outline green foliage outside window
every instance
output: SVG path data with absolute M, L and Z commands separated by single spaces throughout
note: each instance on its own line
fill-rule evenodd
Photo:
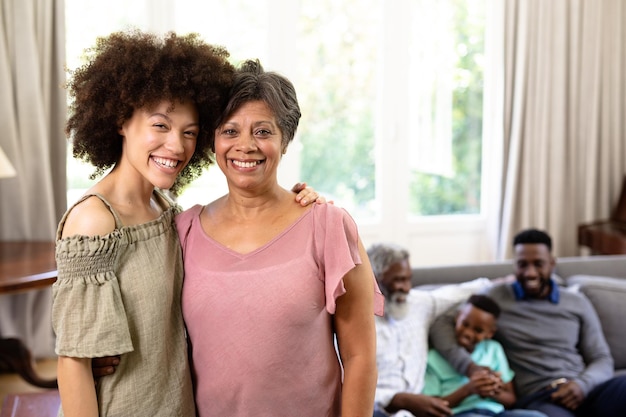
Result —
M 375 200 L 374 114 L 377 49 L 372 46 L 378 43 L 376 28 L 380 26 L 377 0 L 360 0 L 358 8 L 351 1 L 315 0 L 301 2 L 303 9 L 300 21 L 301 53 L 298 60 L 302 65 L 301 85 L 297 86 L 303 116 L 299 133 L 299 139 L 303 146 L 301 161 L 301 178 L 311 184 L 329 199 L 336 199 L 355 208 L 352 214 L 361 215 L 372 215 L 367 205 Z
M 300 99 L 304 115 L 299 137 L 303 146 L 300 177 L 316 187 L 325 196 L 352 203 L 356 209 L 351 210 L 359 216 L 373 214 L 374 210 L 369 208 L 375 199 L 376 180 L 375 175 L 374 99 L 375 71 L 370 69 L 368 77 L 360 76 L 359 66 L 376 64 L 376 51 L 374 47 L 360 55 L 354 51 L 355 45 L 375 45 L 369 32 L 375 24 L 349 25 L 343 36 L 328 43 L 317 42 L 313 50 L 306 48 L 311 70 L 302 78 L 308 81 L 300 90 Z M 484 54 L 484 19 L 481 12 L 471 8 L 468 0 L 454 0 L 457 53 L 457 64 L 454 76 L 452 127 L 453 176 L 449 177 L 414 171 L 410 172 L 409 201 L 410 215 L 472 214 L 480 212 L 481 164 L 482 144 L 482 98 L 483 82 L 482 61 Z M 317 14 L 305 21 L 304 35 L 316 36 L 327 31 L 324 26 L 333 24 Z M 330 16 L 349 16 L 357 11 L 353 10 L 333 10 Z M 348 2 L 330 3 L 327 7 L 347 6 Z M 362 13 L 367 7 L 357 8 Z M 358 16 L 365 21 L 367 16 Z
M 484 54 L 484 18 L 475 19 L 471 17 L 467 1 L 457 0 L 454 21 L 456 28 L 458 59 L 454 80 L 452 125 L 453 142 L 452 147 L 454 176 L 447 177 L 413 171 L 410 188 L 410 214 L 421 215 L 471 214 L 480 213 L 482 136 L 483 84 L 483 73 L 482 62 Z

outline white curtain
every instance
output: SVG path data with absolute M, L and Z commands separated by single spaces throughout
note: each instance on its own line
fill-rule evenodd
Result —
M 63 129 L 66 113 L 66 101 L 63 86 L 65 74 L 64 0 L 0 0 L 0 103 L 0 125 L 2 129 L 0 143 L 17 172 L 17 177 L 0 180 L 0 240 L 7 241 L 29 240 L 53 240 L 57 224 L 66 207 L 66 141 Z M 0 335 L 4 337 L 17 336 L 27 344 L 36 357 L 53 355 L 53 336 L 50 323 L 50 289 L 0 297 Z
M 452 159 L 452 138 L 453 134 L 452 121 L 454 69 L 457 57 L 455 51 L 455 33 L 453 12 L 454 8 L 450 0 L 422 0 L 412 2 L 412 15 L 420 24 L 411 25 L 410 57 L 409 102 L 409 111 L 412 121 L 411 125 L 412 139 L 409 143 L 410 163 L 411 168 L 418 171 L 450 177 L 454 175 Z
M 556 256 L 572 256 L 580 254 L 577 242 L 577 224 L 590 220 L 608 218 L 618 198 L 623 177 L 626 172 L 626 50 L 626 2 L 619 0 L 502 0 L 500 7 L 504 37 L 502 47 L 503 74 L 494 78 L 502 80 L 501 99 L 493 97 L 492 102 L 503 102 L 502 115 L 493 119 L 487 131 L 493 130 L 501 139 L 502 176 L 497 176 L 498 197 L 492 201 L 493 230 L 497 230 L 494 246 L 498 259 L 511 258 L 511 238 L 521 229 L 535 227 L 546 230 L 552 235 Z

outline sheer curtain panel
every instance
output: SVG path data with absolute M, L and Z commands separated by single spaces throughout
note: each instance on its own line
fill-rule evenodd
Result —
M 545 229 L 553 236 L 556 256 L 578 256 L 577 223 L 607 217 L 618 199 L 622 179 L 626 169 L 626 3 L 621 0 L 503 0 L 503 89 L 496 94 L 503 94 L 503 120 L 499 120 L 502 137 L 502 173 L 499 185 L 500 197 L 492 201 L 494 229 L 500 231 L 494 242 L 499 259 L 511 257 L 511 238 L 521 229 L 531 227 Z
M 0 136 L 0 145 L 15 168 L 17 175 L 13 178 L 0 180 L 0 239 L 6 241 L 33 240 L 52 240 L 59 220 L 66 207 L 66 141 L 63 130 L 66 113 L 66 98 L 63 86 L 65 74 L 64 0 L 0 0 L 0 101 L 0 124 L 4 132 Z M 18 336 L 26 343 L 36 357 L 53 355 L 53 337 L 50 321 L 50 290 L 0 297 L 0 333 L 3 337 Z

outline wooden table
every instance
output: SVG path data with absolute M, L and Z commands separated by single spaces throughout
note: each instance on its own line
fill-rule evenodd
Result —
M 5 399 L 0 413 L 0 417 L 57 417 L 60 404 L 60 399 L 58 390 L 46 390 L 46 391 L 30 393 L 16 393 L 8 394 Z
M 54 254 L 54 242 L 0 242 L 0 294 L 7 293 L 12 293 L 48 287 L 54 283 L 57 277 L 56 264 Z
M 11 242 L 2 241 L 0 245 L 0 294 L 9 294 L 48 287 L 54 283 L 57 277 L 56 264 L 54 256 L 54 242 L 21 241 Z M 0 338 L 0 369 L 16 372 L 28 382 L 36 386 L 46 388 L 57 388 L 57 380 L 44 380 L 37 376 L 32 366 L 32 359 L 29 351 L 19 339 L 13 338 Z

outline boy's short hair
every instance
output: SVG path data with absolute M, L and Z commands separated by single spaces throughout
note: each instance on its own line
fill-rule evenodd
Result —
M 467 302 L 477 308 L 493 315 L 497 319 L 499 316 L 501 311 L 499 305 L 491 298 L 485 295 L 481 294 L 475 294 L 470 296 Z

